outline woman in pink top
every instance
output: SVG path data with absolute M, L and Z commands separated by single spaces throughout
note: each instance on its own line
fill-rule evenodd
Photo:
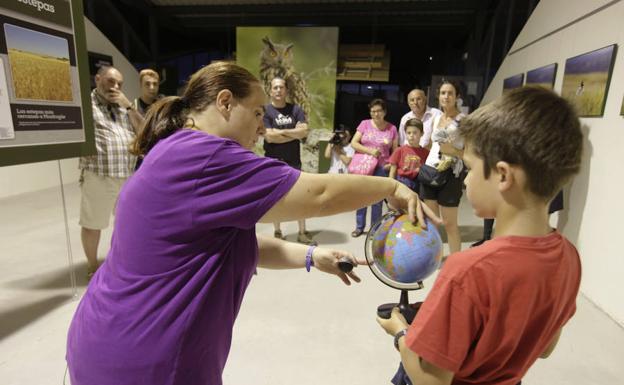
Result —
M 353 149 L 357 152 L 375 156 L 378 160 L 377 166 L 372 174 L 375 176 L 388 176 L 388 171 L 385 166 L 387 165 L 390 155 L 398 146 L 398 135 L 397 128 L 389 122 L 385 121 L 386 107 L 384 100 L 380 99 L 374 99 L 369 103 L 369 107 L 371 119 L 364 120 L 360 123 L 354 136 L 351 142 Z M 352 237 L 359 237 L 364 231 L 366 224 L 366 220 L 367 206 L 357 210 L 356 215 L 356 229 L 351 233 Z M 382 202 L 380 201 L 371 206 L 371 225 L 378 221 L 381 217 L 382 213 Z

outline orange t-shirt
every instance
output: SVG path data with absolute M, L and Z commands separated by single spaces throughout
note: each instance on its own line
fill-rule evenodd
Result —
M 509 236 L 496 238 L 480 246 L 450 256 L 408 331 L 405 342 L 408 347 L 428 362 L 455 373 L 453 384 L 514 385 L 519 382 L 533 363 L 545 350 L 559 329 L 569 320 L 576 310 L 576 298 L 580 284 L 581 266 L 578 253 L 574 246 L 557 231 L 542 237 L 529 237 Z

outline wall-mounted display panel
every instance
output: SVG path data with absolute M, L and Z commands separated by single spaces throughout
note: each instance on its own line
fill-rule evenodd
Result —
M 608 88 L 615 59 L 617 46 L 611 45 L 590 52 L 567 59 L 565 66 L 562 91 L 561 95 L 575 105 L 575 106 L 580 117 L 599 117 L 603 115 L 608 92 Z
M 89 76 L 86 56 L 82 2 L 77 0 L 47 0 L 43 2 L 30 2 L 14 0 L 7 0 L 0 3 L 0 166 L 7 165 L 73 157 L 90 153 L 94 150 L 89 97 Z
M 507 93 L 513 89 L 518 88 L 523 86 L 524 77 L 524 73 L 522 73 L 517 75 L 506 78 L 503 83 L 503 95 Z
M 554 89 L 554 84 L 556 76 L 557 68 L 557 63 L 553 63 L 527 72 L 526 85 L 539 86 L 552 90 Z

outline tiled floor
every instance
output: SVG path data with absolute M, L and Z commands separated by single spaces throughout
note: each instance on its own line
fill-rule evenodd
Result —
M 337 279 L 318 272 L 261 270 L 251 283 L 235 328 L 233 345 L 224 375 L 225 384 L 283 385 L 290 384 L 387 384 L 398 363 L 398 356 L 392 346 L 392 341 L 375 322 L 375 308 L 379 304 L 398 300 L 399 292 L 383 285 L 364 266 L 357 269 L 364 282 L 347 288 Z M 68 324 L 78 302 L 71 289 L 61 194 L 57 188 L 0 200 L 0 241 L 2 245 L 0 257 L 0 383 L 4 385 L 58 385 L 63 384 L 65 341 Z M 535 385 L 558 384 L 607 385 L 624 383 L 624 331 L 582 296 L 578 300 L 578 312 L 565 330 L 557 349 L 549 359 L 539 361 L 526 377 L 522 384 Z M 322 245 L 346 249 L 362 256 L 364 238 L 353 239 L 348 236 L 354 225 L 354 214 L 344 214 L 331 217 L 308 220 L 308 227 Z M 67 185 L 66 192 L 70 236 L 74 262 L 77 266 L 78 297 L 85 291 L 85 268 L 77 224 L 79 193 L 77 185 Z M 462 204 L 460 217 L 463 239 L 469 243 L 479 237 L 481 221 L 473 217 L 468 204 Z M 296 235 L 296 222 L 283 224 L 283 229 L 291 241 Z M 423 299 L 433 280 L 427 279 L 424 291 L 411 293 L 411 300 Z M 110 239 L 110 231 L 104 233 L 100 251 L 103 257 Z M 272 234 L 271 225 L 258 225 L 258 232 Z

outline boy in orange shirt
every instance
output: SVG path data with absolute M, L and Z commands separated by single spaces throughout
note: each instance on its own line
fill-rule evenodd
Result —
M 389 160 L 390 168 L 389 177 L 395 179 L 404 184 L 417 193 L 419 192 L 419 185 L 416 179 L 421 166 L 427 158 L 430 150 L 421 147 L 419 143 L 424 131 L 422 121 L 416 118 L 408 120 L 405 124 L 405 131 L 407 144 L 403 145 L 393 152 Z
M 451 255 L 440 272 L 431 291 L 410 326 L 395 308 L 390 319 L 377 319 L 382 327 L 395 338 L 395 344 L 401 355 L 402 366 L 393 380 L 394 384 L 517 385 L 535 361 L 549 356 L 557 344 L 562 328 L 575 312 L 581 272 L 581 265 L 577 250 L 566 238 L 548 225 L 548 203 L 555 195 L 580 169 L 583 137 L 578 119 L 571 105 L 553 92 L 539 88 L 524 87 L 513 91 L 497 101 L 479 109 L 461 121 L 460 130 L 466 144 L 462 159 L 470 170 L 465 180 L 468 198 L 479 217 L 496 218 L 497 225 L 494 238 L 480 246 Z

